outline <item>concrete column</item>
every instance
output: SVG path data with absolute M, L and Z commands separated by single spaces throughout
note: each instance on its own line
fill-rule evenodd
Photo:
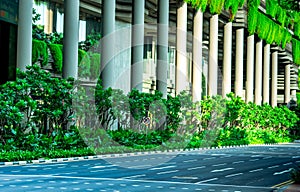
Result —
M 143 0 L 134 0 L 133 3 L 132 32 L 132 55 L 131 76 L 131 89 L 135 88 L 136 89 L 140 91 L 142 91 L 143 85 L 143 66 L 144 38 L 144 21 L 145 1 Z
M 223 71 L 222 94 L 223 98 L 225 98 L 227 94 L 231 92 L 231 77 L 232 63 L 231 65 L 232 59 L 232 22 L 228 22 L 224 27 L 224 43 L 223 66 Z
M 236 61 L 235 78 L 236 78 L 235 83 L 235 95 L 243 98 L 243 69 L 244 51 L 244 30 L 243 28 L 241 29 L 236 30 Z
M 22 71 L 26 71 L 26 66 L 28 66 L 32 65 L 32 15 L 33 1 L 31 0 L 19 0 L 19 9 L 18 28 L 18 32 L 17 43 L 18 41 L 17 48 L 17 68 L 18 68 Z
M 264 47 L 264 56 L 263 73 L 263 103 L 265 103 L 269 104 L 270 100 L 270 80 L 269 82 L 270 78 L 270 44 L 266 44 Z
M 176 47 L 176 55 L 177 53 L 176 60 L 176 94 L 178 94 L 182 91 L 187 90 L 188 86 L 188 81 L 187 60 L 187 3 L 183 1 L 182 6 L 178 8 L 177 13 L 177 26 Z
M 253 102 L 253 98 L 254 80 L 254 35 L 252 35 L 247 37 L 247 66 L 246 87 L 246 102 Z
M 167 99 L 167 79 L 168 59 L 168 36 L 169 16 L 169 0 L 158 0 L 158 30 L 157 34 L 158 38 L 157 55 L 157 59 L 156 76 L 157 80 L 156 84 L 157 86 L 157 90 L 158 90 L 163 93 L 163 97 Z
M 290 92 L 291 92 L 290 89 L 291 91 L 290 86 L 290 77 L 291 77 L 290 73 L 291 65 L 290 66 L 289 64 L 285 66 L 285 92 L 284 101 L 286 104 L 290 104 L 289 103 L 291 99 Z
M 278 106 L 277 105 L 277 83 L 278 67 L 278 52 L 274 52 L 273 54 L 272 52 L 272 78 L 271 83 L 272 81 L 271 86 L 271 103 L 272 107 Z
M 78 77 L 78 51 L 79 29 L 79 0 L 65 0 L 64 3 L 64 31 L 63 52 L 63 78 L 73 77 L 75 79 L 79 78 Z
M 210 19 L 210 35 L 209 40 L 210 38 L 209 47 L 209 64 L 208 69 L 209 67 L 208 78 L 208 94 L 209 96 L 213 96 L 217 95 L 218 85 L 218 15 L 213 15 Z
M 111 87 L 113 87 L 114 83 L 114 78 L 113 74 L 114 68 L 114 45 L 115 41 L 114 40 L 115 20 L 115 16 L 116 0 L 102 0 L 102 33 L 103 39 L 102 37 L 101 62 L 101 74 L 102 84 L 105 89 Z
M 258 40 L 260 41 L 256 43 L 256 58 L 255 75 L 255 104 L 260 105 L 261 105 L 262 101 L 262 40 Z
M 203 29 L 203 13 L 199 10 L 195 13 L 194 19 L 194 23 L 193 28 L 194 32 L 193 37 L 193 79 L 192 86 L 193 100 L 194 102 L 199 101 L 201 100 L 202 90 L 202 49 Z

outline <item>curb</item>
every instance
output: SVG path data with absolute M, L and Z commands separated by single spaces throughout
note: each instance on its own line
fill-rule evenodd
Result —
M 239 148 L 255 146 L 265 146 L 279 144 L 284 144 L 282 143 L 275 143 L 273 144 L 258 144 L 242 145 L 230 146 L 210 147 L 199 148 L 185 149 L 169 149 L 162 151 L 156 151 L 142 152 L 122 153 L 115 154 L 97 155 L 92 156 L 74 157 L 66 158 L 44 159 L 33 160 L 23 161 L 3 162 L 0 162 L 0 166 L 21 166 L 31 164 L 44 164 L 55 163 L 64 162 L 81 161 L 88 160 L 105 159 L 109 158 L 126 157 L 134 156 L 149 155 L 154 154 L 169 153 L 191 151 L 213 150 L 216 149 L 235 148 Z M 283 143 L 286 144 L 288 143 Z

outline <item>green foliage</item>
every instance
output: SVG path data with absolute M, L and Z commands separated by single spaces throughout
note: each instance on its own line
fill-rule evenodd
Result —
M 292 36 L 288 30 L 281 26 L 277 24 L 265 15 L 257 10 L 250 8 L 248 14 L 248 30 L 250 34 L 252 34 L 257 33 L 260 38 L 264 40 L 269 44 L 272 44 L 274 41 L 277 45 L 281 45 L 283 49 L 284 47 L 285 49 L 286 44 L 290 42 L 292 40 Z M 265 29 L 269 29 L 270 30 L 265 30 Z
M 42 59 L 42 66 L 45 66 L 48 62 L 48 53 L 47 44 L 43 41 L 33 39 L 32 42 L 32 63 L 36 63 L 39 59 Z
M 233 19 L 237 12 L 238 8 L 243 6 L 245 1 L 246 0 L 184 0 L 193 7 L 197 9 L 199 9 L 203 12 L 205 12 L 206 9 L 209 5 L 209 10 L 211 14 L 220 14 L 223 8 L 226 10 L 230 10 L 230 20 L 234 20 Z
M 61 75 L 62 71 L 63 55 L 62 51 L 63 47 L 62 45 L 58 44 L 49 44 L 50 53 L 51 53 L 54 63 L 53 61 L 52 65 L 52 69 L 53 69 L 55 73 L 60 73 Z
M 87 36 L 87 37 L 85 41 L 79 42 L 79 49 L 81 49 L 85 51 L 87 51 L 94 52 L 98 50 L 100 46 L 99 47 L 100 43 L 101 35 L 100 33 L 96 33 L 94 32 Z
M 94 153 L 88 148 L 83 148 L 79 149 L 75 148 L 67 150 L 63 149 L 54 149 L 50 150 L 46 149 L 40 149 L 33 151 L 26 150 L 8 151 L 0 151 L 0 162 L 4 162 L 23 161 L 27 161 L 36 160 L 42 158 L 46 159 L 59 158 L 65 158 L 83 156 L 87 156 L 94 155 Z
M 300 1 L 298 0 L 278 0 L 280 7 L 281 7 L 288 10 L 293 10 L 300 11 L 299 8 L 299 3 Z
M 209 0 L 185 0 L 185 2 L 188 2 L 186 3 L 193 5 L 191 6 L 197 9 L 199 9 L 203 12 L 205 12 L 206 9 L 208 4 Z
M 37 65 L 34 65 L 30 67 L 29 66 L 26 72 L 22 72 L 18 71 L 17 75 L 18 79 L 14 82 L 8 82 L 0 86 L 0 98 L 1 102 L 0 123 L 0 149 L 9 150 L 17 150 L 21 149 L 28 150 L 33 150 L 42 147 L 53 148 L 57 147 L 66 149 L 77 146 L 83 146 L 83 142 L 81 142 L 75 129 L 67 129 L 67 125 L 71 120 L 73 116 L 72 105 L 72 94 L 73 90 L 72 81 L 61 79 L 51 77 L 50 73 L 40 69 Z
M 224 7 L 225 10 L 230 10 L 231 18 L 232 21 L 237 12 L 239 7 L 243 7 L 243 6 L 245 2 L 245 0 L 225 0 Z
M 91 59 L 90 66 L 90 75 L 91 79 L 98 79 L 100 74 L 101 62 L 100 64 L 101 60 L 101 55 L 98 53 L 89 53 L 90 55 L 90 61 Z
M 299 119 L 295 113 L 284 106 L 272 108 L 271 106 L 267 105 L 258 106 L 253 103 L 245 103 L 240 97 L 236 97 L 232 94 L 229 94 L 227 98 L 223 99 L 218 97 L 205 99 L 201 101 L 201 113 L 195 114 L 195 116 L 198 120 L 200 129 L 196 132 L 194 134 L 188 147 L 201 147 L 216 146 L 233 145 L 250 144 L 267 143 L 290 142 L 290 138 L 295 126 Z
M 257 10 L 260 4 L 260 0 L 249 0 L 247 1 L 248 5 L 248 8 L 251 9 L 256 9 Z
M 210 13 L 215 14 L 220 14 L 223 8 L 225 0 L 210 0 L 210 8 L 209 6 L 210 10 Z
M 298 64 L 299 66 L 300 64 L 300 41 L 297 40 L 293 38 L 292 40 L 292 44 L 293 58 L 294 63 Z
M 78 76 L 83 78 L 87 78 L 90 77 L 91 74 L 90 69 L 91 71 L 90 67 L 91 67 L 90 55 L 88 54 L 83 50 L 80 50 L 79 48 L 78 53 Z

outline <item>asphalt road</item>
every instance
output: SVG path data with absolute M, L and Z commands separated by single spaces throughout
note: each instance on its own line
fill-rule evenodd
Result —
M 121 157 L 82 161 L 64 162 L 49 164 L 33 164 L 21 166 L 6 166 L 0 167 L 0 192 L 7 192 L 48 191 L 98 191 L 103 192 L 110 191 L 114 192 L 163 191 L 199 191 L 212 192 L 216 191 L 227 192 L 265 192 L 273 191 L 277 185 L 290 179 L 289 173 L 291 169 L 300 164 L 300 144 L 286 144 L 284 145 L 252 146 L 236 148 L 230 148 L 203 150 L 175 153 L 169 153 Z

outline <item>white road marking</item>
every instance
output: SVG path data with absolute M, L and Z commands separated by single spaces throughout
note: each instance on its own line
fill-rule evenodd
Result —
M 236 176 L 243 175 L 243 173 L 235 173 L 237 174 L 233 174 L 225 176 L 225 177 L 229 178 L 227 177 L 232 177 Z
M 223 168 L 225 169 L 213 170 L 210 172 L 221 172 L 234 169 L 235 168 Z
M 109 165 L 105 166 L 96 166 L 90 168 L 92 169 L 98 169 L 107 168 L 114 167 L 117 165 Z
M 10 172 L 14 173 L 19 173 L 21 171 L 19 170 L 15 170 Z
M 208 158 L 204 158 L 203 160 L 207 160 L 216 159 L 216 157 L 212 157 Z
M 261 168 L 259 169 L 248 171 L 252 173 L 254 172 L 258 172 L 264 170 Z
M 244 163 L 246 161 L 237 161 L 235 162 L 232 163 L 234 164 Z
M 300 156 L 294 156 L 291 158 L 300 158 Z
M 171 178 L 177 179 L 181 179 L 194 180 L 198 179 L 198 177 L 191 177 L 185 176 L 187 177 L 183 176 L 174 176 Z
M 261 155 L 253 155 L 250 157 L 261 157 Z
M 224 163 L 220 164 L 213 165 L 211 166 L 215 166 L 214 167 L 227 165 L 227 163 Z
M 178 170 L 174 170 L 170 171 L 162 172 L 157 173 L 158 175 L 165 174 L 174 173 L 180 171 Z
M 285 166 L 293 164 L 294 163 L 291 162 L 283 164 Z
M 194 170 L 199 169 L 206 168 L 206 166 L 200 166 L 202 167 L 197 167 L 189 168 L 186 170 Z
M 203 186 L 211 186 L 216 187 L 214 186 L 223 187 L 235 187 L 249 189 L 271 189 L 268 187 L 252 186 L 234 185 L 214 184 L 206 183 L 202 184 L 200 183 L 205 181 L 201 181 L 197 183 L 181 182 L 169 181 L 153 180 L 149 180 L 129 179 L 125 179 L 119 178 L 121 179 L 117 179 L 118 181 L 131 182 L 137 182 L 153 184 L 158 184 L 158 183 L 162 184 L 166 184 L 170 185 L 171 184 L 188 185 L 192 186 L 196 185 Z M 97 181 L 101 181 L 105 182 L 110 181 L 116 181 L 116 179 L 114 178 L 104 178 L 86 177 L 70 176 L 50 175 L 20 175 L 4 174 L 0 174 L 0 177 L 25 178 L 29 177 L 34 178 L 38 178 L 57 179 L 69 179 L 73 180 L 75 179 L 82 180 Z M 214 179 L 209 179 L 212 180 L 216 180 L 219 178 L 212 178 Z
M 253 161 L 258 161 L 260 159 L 252 159 L 248 161 L 255 162 Z
M 195 159 L 194 160 L 190 160 L 182 161 L 185 163 L 194 162 L 198 161 Z
M 147 168 L 153 166 L 151 165 L 139 165 L 135 166 L 127 167 L 130 169 L 144 168 Z
M 292 169 L 287 169 L 289 170 L 285 170 L 280 172 L 276 172 L 272 175 L 279 175 L 290 172 L 291 170 Z
M 91 171 L 89 172 L 94 172 L 92 173 L 99 172 L 110 171 L 114 171 L 118 169 L 115 168 L 111 168 L 113 169 L 103 169 Z
M 218 180 L 218 178 L 213 178 L 211 179 L 200 181 L 194 184 L 206 183 L 206 182 Z
M 160 170 L 162 169 L 173 168 L 177 166 L 166 166 L 164 167 L 159 167 L 148 169 L 151 170 Z
M 122 178 L 124 179 L 129 179 L 134 178 L 147 176 L 144 174 L 139 174 L 141 175 L 136 175 L 125 177 Z
M 276 165 L 268 167 L 270 169 L 279 167 L 279 165 Z

